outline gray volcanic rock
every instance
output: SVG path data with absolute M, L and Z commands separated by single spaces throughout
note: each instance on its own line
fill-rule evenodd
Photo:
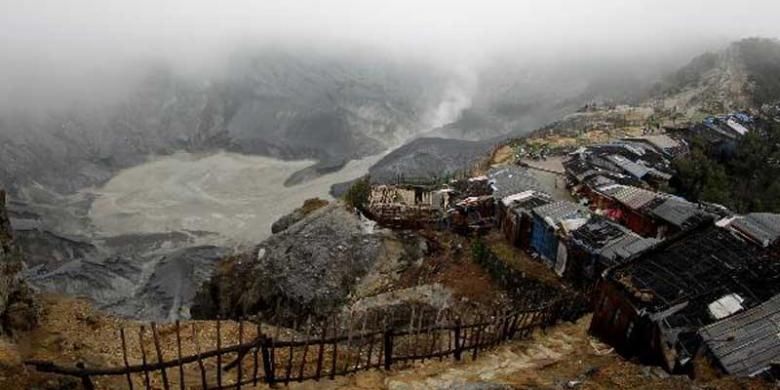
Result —
M 257 246 L 255 250 L 232 258 L 220 265 L 209 283 L 203 286 L 191 311 L 194 318 L 212 318 L 217 315 L 238 316 L 259 313 L 269 316 L 284 318 L 288 316 L 309 314 L 322 315 L 334 311 L 345 302 L 355 284 L 378 262 L 395 252 L 387 247 L 388 240 L 396 240 L 394 233 L 387 231 L 374 231 L 373 224 L 337 203 L 318 210 Z
M 25 271 L 26 280 L 36 289 L 89 298 L 96 306 L 124 317 L 160 320 L 170 320 L 189 317 L 189 308 L 198 286 L 209 278 L 217 261 L 230 253 L 227 248 L 197 245 L 194 236 L 183 233 L 161 233 L 157 234 L 119 236 L 96 241 L 94 246 L 87 243 L 62 239 L 53 234 L 42 234 L 36 237 L 36 245 L 27 248 L 33 258 L 43 258 L 45 254 L 56 253 L 79 254 L 62 262 L 53 261 L 35 264 Z M 84 247 L 90 249 L 81 252 Z
M 26 284 L 20 277 L 23 259 L 21 251 L 15 243 L 12 228 L 6 210 L 6 193 L 0 189 L 0 334 L 7 334 L 17 330 L 24 330 L 32 328 L 37 323 L 37 306 L 29 289 Z
M 27 257 L 25 275 L 35 287 L 44 290 L 87 296 L 97 304 L 122 315 L 164 319 L 186 314 L 192 290 L 210 273 L 214 262 L 228 252 L 224 248 L 202 247 L 209 241 L 196 239 L 203 235 L 193 232 L 106 237 L 98 233 L 89 213 L 95 195 L 88 189 L 103 185 L 120 170 L 147 162 L 150 157 L 168 155 L 181 151 L 201 154 L 228 151 L 287 159 L 313 159 L 316 165 L 297 173 L 286 182 L 289 187 L 341 168 L 349 160 L 375 154 L 406 139 L 426 125 L 426 114 L 440 102 L 447 77 L 430 66 L 396 62 L 378 57 L 355 55 L 341 57 L 309 53 L 294 55 L 266 49 L 258 53 L 239 53 L 207 80 L 198 80 L 161 67 L 149 69 L 148 76 L 125 97 L 98 107 L 75 106 L 55 112 L 13 112 L 0 108 L 0 187 L 7 187 L 17 202 L 12 217 L 20 228 L 18 241 Z
M 304 205 L 290 213 L 283 216 L 273 223 L 271 227 L 272 234 L 278 233 L 284 230 L 303 219 L 308 215 L 317 210 L 328 205 L 328 202 L 317 198 L 305 200 Z
M 163 68 L 152 68 L 147 76 L 127 98 L 96 109 L 81 108 L 62 112 L 26 114 L 0 111 L 0 183 L 24 202 L 24 190 L 36 183 L 51 191 L 66 194 L 107 181 L 117 170 L 143 163 L 148 156 L 170 154 L 176 151 L 211 152 L 222 150 L 287 159 L 311 158 L 320 161 L 346 161 L 377 153 L 408 138 L 425 126 L 425 115 L 441 101 L 445 77 L 431 67 L 396 63 L 374 57 L 337 58 L 312 54 L 297 56 L 271 50 L 259 53 L 246 53 L 233 57 L 226 69 L 209 80 L 193 80 Z
M 411 142 L 392 152 L 370 168 L 369 173 L 373 181 L 383 182 L 391 181 L 400 176 L 414 178 L 427 178 L 456 173 L 468 169 L 479 160 L 487 157 L 494 144 L 494 140 L 482 141 L 469 141 L 435 138 L 421 138 Z

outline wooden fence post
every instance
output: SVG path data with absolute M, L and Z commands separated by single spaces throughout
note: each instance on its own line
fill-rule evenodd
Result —
M 216 348 L 218 352 L 216 357 L 217 363 L 216 371 L 217 385 L 220 389 L 222 386 L 222 364 L 221 341 L 221 323 L 219 315 L 216 320 Z
M 82 387 L 83 385 L 84 390 L 95 390 L 95 388 L 92 382 L 90 377 L 86 374 L 82 374 L 81 377 Z M 79 362 L 75 365 L 83 371 L 85 370 L 85 366 L 83 362 Z
M 156 353 L 158 363 L 161 364 L 165 361 L 164 360 L 161 349 L 156 323 L 152 321 L 151 326 L 153 337 L 153 341 Z M 163 383 L 164 390 L 170 390 L 167 374 L 164 367 L 160 369 L 161 376 Z
M 121 344 L 123 355 L 123 361 L 125 369 L 128 369 L 129 366 L 127 350 L 126 336 L 125 335 L 124 328 L 120 328 L 120 332 Z M 133 390 L 133 384 L 131 376 L 129 372 L 127 372 L 126 377 L 128 384 L 128 389 Z
M 390 370 L 392 365 L 393 357 L 393 328 L 386 328 L 383 335 L 384 362 L 384 370 Z
M 319 381 L 322 371 L 322 367 L 324 356 L 324 345 L 327 334 L 327 329 L 328 323 L 326 319 L 322 324 L 322 331 L 319 343 L 317 359 L 317 364 L 315 372 L 315 380 Z
M 145 389 L 151 389 L 150 381 L 149 372 L 147 368 L 147 362 L 144 338 L 145 328 L 142 324 L 139 330 L 139 340 L 140 348 L 142 355 L 142 363 L 144 371 L 144 379 Z
M 175 324 L 176 337 L 177 351 L 177 359 L 179 375 L 179 386 L 180 390 L 185 390 L 186 385 L 185 382 L 184 371 L 182 361 L 182 350 L 180 330 L 180 321 L 176 319 Z
M 274 370 L 271 363 L 271 358 L 268 346 L 272 341 L 272 339 L 264 336 L 261 340 L 261 353 L 266 382 L 270 385 L 273 385 L 275 382 L 275 375 Z
M 461 322 L 460 317 L 457 317 L 455 322 L 454 337 L 454 350 L 453 354 L 456 361 L 461 361 Z
M 242 361 L 245 354 L 243 351 L 239 350 L 237 353 L 237 360 L 238 366 L 237 364 L 236 383 L 236 389 L 241 390 L 242 374 Z M 243 339 L 244 327 L 243 318 L 239 318 L 238 344 L 239 346 L 243 344 Z

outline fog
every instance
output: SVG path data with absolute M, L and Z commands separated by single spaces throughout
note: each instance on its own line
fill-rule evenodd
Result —
M 724 0 L 596 1 L 504 1 L 334 0 L 256 1 L 146 0 L 124 1 L 88 0 L 1 0 L 0 9 L 0 103 L 6 106 L 81 98 L 99 101 L 127 86 L 148 63 L 167 63 L 184 73 L 206 75 L 221 66 L 230 53 L 243 47 L 282 47 L 295 52 L 317 50 L 348 56 L 360 52 L 401 61 L 420 59 L 453 68 L 462 76 L 464 68 L 474 69 L 500 58 L 542 64 L 551 62 L 587 60 L 618 61 L 629 59 L 652 62 L 681 61 L 704 49 L 719 47 L 729 41 L 750 36 L 780 37 L 780 2 L 769 0 L 728 1 Z

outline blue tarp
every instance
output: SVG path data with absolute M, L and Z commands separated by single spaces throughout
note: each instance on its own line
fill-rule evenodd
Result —
M 541 218 L 535 214 L 533 222 L 531 242 L 531 247 L 538 253 L 539 253 L 548 265 L 552 266 L 557 258 L 558 240 L 554 230 Z

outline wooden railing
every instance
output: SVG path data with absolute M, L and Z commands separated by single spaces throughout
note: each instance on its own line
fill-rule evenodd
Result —
M 71 366 L 57 364 L 49 361 L 29 360 L 24 363 L 43 372 L 79 377 L 86 390 L 104 387 L 101 378 L 113 377 L 112 388 L 116 386 L 116 378 L 124 378 L 128 389 L 176 388 L 231 389 L 260 383 L 279 384 L 335 377 L 372 369 L 389 370 L 402 364 L 429 359 L 453 358 L 458 361 L 469 355 L 475 360 L 481 351 L 507 341 L 528 336 L 535 329 L 547 327 L 562 319 L 572 320 L 580 314 L 578 300 L 567 296 L 541 307 L 509 311 L 460 315 L 447 311 L 412 312 L 400 326 L 393 318 L 376 315 L 350 315 L 348 319 L 326 321 L 316 326 L 308 322 L 305 329 L 285 340 L 280 338 L 278 327 L 271 335 L 263 332 L 259 325 L 244 321 L 230 322 L 237 329 L 232 345 L 225 346 L 224 321 L 215 321 L 214 349 L 203 351 L 200 341 L 205 330 L 204 323 L 189 323 L 190 354 L 183 354 L 183 334 L 188 334 L 179 322 L 162 326 L 153 323 L 138 327 L 136 348 L 141 360 L 136 356 L 131 364 L 129 341 L 131 332 L 124 328 L 119 331 L 123 365 L 115 367 L 88 367 L 81 362 Z M 164 327 L 168 336 L 167 345 L 161 340 L 160 331 Z M 150 332 L 154 351 L 146 351 Z M 163 352 L 163 344 L 169 352 L 167 360 Z

